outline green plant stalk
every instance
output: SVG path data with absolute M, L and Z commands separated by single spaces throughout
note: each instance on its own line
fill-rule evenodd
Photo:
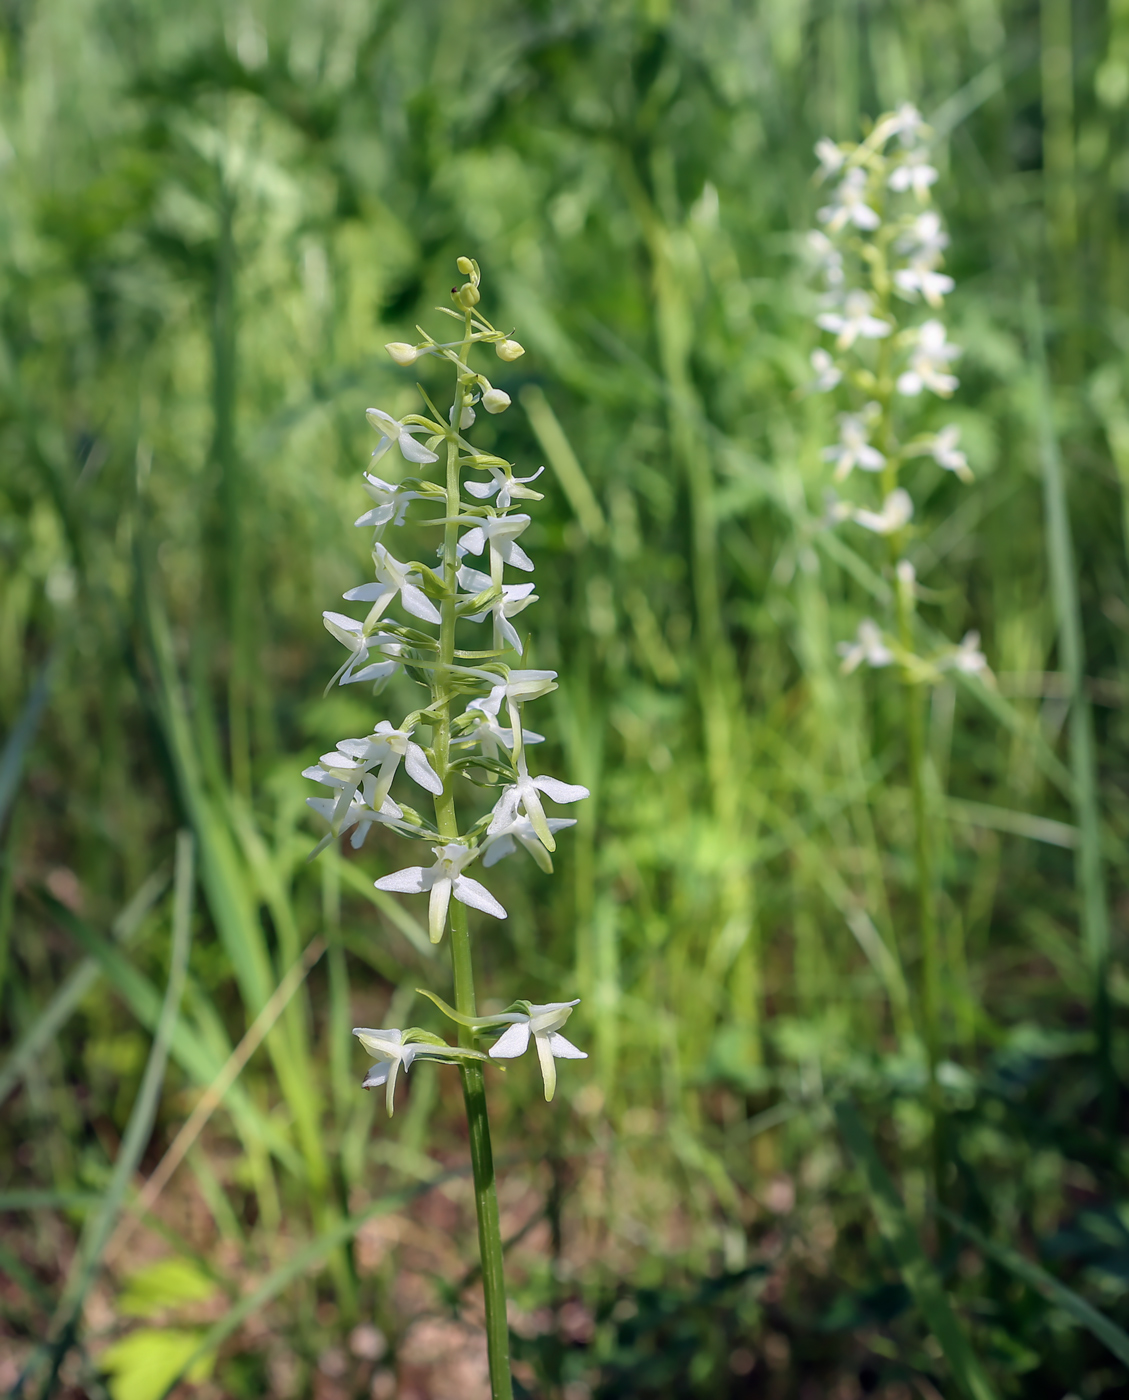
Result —
M 926 780 L 926 762 L 921 687 L 907 676 L 902 683 L 905 711 L 907 759 L 910 774 L 914 828 L 914 848 L 921 961 L 920 992 L 921 1021 L 928 1066 L 928 1099 L 931 1114 L 934 1186 L 938 1198 L 943 1198 L 945 1177 L 944 1123 L 937 1073 L 941 1051 L 939 946 L 933 859 Z M 912 584 L 899 584 L 897 591 L 897 613 L 899 640 L 904 649 L 912 652 L 914 609 Z
M 480 1062 L 461 1064 L 460 1071 L 467 1117 L 479 1239 L 492 1400 L 513 1400 L 503 1252 L 483 1069 Z M 439 653 L 440 668 L 436 670 L 433 731 L 433 766 L 443 782 L 443 792 L 435 797 L 436 825 L 445 842 L 458 840 L 459 832 L 450 762 L 450 689 L 444 669 L 454 662 L 456 619 L 458 517 L 461 506 L 458 444 L 448 439 L 446 471 L 446 520 L 443 553 L 443 574 L 446 591 L 441 610 Z M 472 955 L 466 908 L 452 899 L 448 916 L 456 1010 L 463 1016 L 477 1016 Z M 467 311 L 452 416 L 456 432 L 467 395 L 462 378 L 471 341 L 471 316 Z M 459 1045 L 474 1049 L 475 1031 L 459 1027 Z
M 921 962 L 919 997 L 921 1030 L 926 1052 L 928 1075 L 927 1096 L 932 1125 L 932 1170 L 935 1194 L 943 1198 L 945 1178 L 945 1129 L 937 1072 L 941 1052 L 939 940 L 926 768 L 927 763 L 920 686 L 908 673 L 902 672 L 906 757 L 910 780 L 914 829 L 914 855 Z M 883 491 L 886 496 L 897 487 L 900 456 L 893 425 L 893 384 L 890 366 L 893 336 L 882 339 L 879 355 L 877 397 L 881 408 L 880 439 L 886 465 L 883 474 Z M 905 654 L 913 654 L 915 612 L 914 583 L 897 578 L 897 562 L 904 556 L 905 534 L 903 529 L 890 536 L 890 562 L 895 572 L 895 603 L 898 640 Z M 878 297 L 879 315 L 891 320 L 890 298 L 892 282 L 889 272 L 886 241 L 879 242 L 880 256 L 873 269 L 874 287 Z
M 1117 1080 L 1112 1058 L 1112 1035 L 1109 987 L 1110 937 L 1107 892 L 1101 846 L 1101 825 L 1097 756 L 1091 708 L 1084 686 L 1085 657 L 1082 618 L 1063 467 L 1051 411 L 1051 389 L 1039 303 L 1034 287 L 1029 287 L 1027 302 L 1030 341 L 1035 371 L 1041 473 L 1043 480 L 1047 559 L 1058 632 L 1059 666 L 1067 677 L 1070 703 L 1068 729 L 1075 821 L 1080 834 L 1076 858 L 1076 882 L 1080 898 L 1084 949 L 1091 981 L 1103 1120 L 1109 1133 L 1116 1128 Z

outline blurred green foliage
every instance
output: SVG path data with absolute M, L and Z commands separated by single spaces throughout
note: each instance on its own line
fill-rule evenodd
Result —
M 4 1190 L 104 1191 L 142 1080 L 169 970 L 171 856 L 178 827 L 195 833 L 201 892 L 190 972 L 147 1170 L 302 950 L 319 931 L 330 944 L 184 1167 L 207 1227 L 161 1230 L 235 1299 L 253 1274 L 297 1357 L 288 1393 L 307 1385 L 318 1353 L 373 1311 L 396 1344 L 395 1276 L 359 1271 L 352 1239 L 379 1195 L 461 1156 L 445 1089 L 419 1069 L 405 1114 L 374 1128 L 348 1035 L 354 1019 L 399 1025 L 418 982 L 447 991 L 413 908 L 370 890 L 390 857 L 378 846 L 311 866 L 301 767 L 413 695 L 320 694 L 338 659 L 318 617 L 366 570 L 358 475 L 371 448 L 363 408 L 407 411 L 415 393 L 381 348 L 431 316 L 460 253 L 479 258 L 497 324 L 513 325 L 529 353 L 497 377 L 515 407 L 487 426 L 516 463 L 551 468 L 529 537 L 540 566 L 531 658 L 560 671 L 546 764 L 594 792 L 551 887 L 529 862 L 503 867 L 509 922 L 481 940 L 498 995 L 581 995 L 574 1025 L 592 1054 L 550 1116 L 518 1069 L 493 1096 L 500 1146 L 557 1163 L 547 1194 L 559 1269 L 529 1263 L 515 1290 L 522 1307 L 590 1305 L 596 1331 L 527 1347 L 544 1395 L 851 1395 L 949 1373 L 873 1229 L 865 1187 L 839 1146 L 824 1094 L 853 1087 L 1000 1394 L 1124 1394 L 1125 1368 L 1034 1287 L 931 1226 L 927 1203 L 909 812 L 896 698 L 879 677 L 839 677 L 834 645 L 881 605 L 887 585 L 850 543 L 820 528 L 829 410 L 804 396 L 814 303 L 798 255 L 815 206 L 811 145 L 910 99 L 936 126 L 962 387 L 943 420 L 959 422 L 978 481 L 971 489 L 932 469 L 915 557 L 930 625 L 951 638 L 978 627 L 1001 689 L 938 688 L 929 718 L 941 847 L 952 1204 L 989 1235 L 1025 1248 L 1109 1315 L 1126 1322 L 1125 1142 L 1102 1127 L 1079 911 L 1056 619 L 1047 583 L 1035 375 L 1023 299 L 1036 282 L 1049 328 L 1053 423 L 1065 459 L 1113 919 L 1113 1062 L 1124 1094 L 1125 920 L 1129 290 L 1129 11 L 1122 0 L 756 0 L 485 0 L 478 5 L 306 0 L 176 7 L 163 0 L 21 0 L 0 13 L 0 721 L 9 738 L 0 763 L 0 992 L 15 1073 L 5 1076 Z M 20 1286 L 6 1325 L 33 1386 L 94 1385 L 97 1366 L 49 1324 L 80 1215 L 6 1215 L 0 1265 Z M 229 1393 L 263 1393 L 264 1363 L 247 1337 L 220 1357 Z M 315 1272 L 268 1281 L 307 1240 Z M 168 1330 L 181 1363 L 208 1318 Z M 787 1260 L 766 1289 L 748 1260 Z

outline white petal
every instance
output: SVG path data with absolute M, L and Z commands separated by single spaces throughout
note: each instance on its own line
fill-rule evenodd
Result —
M 515 1058 L 523 1054 L 527 1050 L 530 1034 L 529 1021 L 526 1019 L 509 1026 L 488 1053 L 494 1058 Z
M 516 652 L 520 654 L 522 650 L 521 638 L 514 626 L 504 614 L 495 613 L 494 621 L 502 640 Z
M 482 857 L 482 865 L 486 868 L 490 868 L 500 860 L 514 853 L 516 849 L 512 835 L 504 835 L 498 837 L 490 843 Z M 319 801 L 332 809 L 332 799 L 321 799 L 307 798 L 307 803 L 312 805 Z
M 401 663 L 397 661 L 386 661 L 369 665 L 360 670 L 344 676 L 339 684 L 345 684 L 372 680 L 373 681 L 380 680 L 392 675 L 399 667 Z
M 401 589 L 401 600 L 406 611 L 426 621 L 437 624 L 441 623 L 441 617 L 439 612 L 421 589 L 412 585 L 405 583 Z
M 551 1032 L 548 1038 L 550 1050 L 555 1058 L 578 1059 L 588 1058 L 587 1052 L 582 1052 L 558 1032 Z
M 443 784 L 427 760 L 420 746 L 413 743 L 408 743 L 404 765 L 410 777 L 420 786 L 436 795 L 443 793 Z
M 432 872 L 421 867 L 408 867 L 374 881 L 375 888 L 387 891 L 411 893 L 421 893 L 431 888 L 432 880 L 428 878 Z
M 569 784 L 547 775 L 541 775 L 533 779 L 533 785 L 552 800 L 559 803 L 570 803 L 590 797 L 590 791 L 582 785 Z
M 486 499 L 498 490 L 498 482 L 493 482 L 485 483 L 467 481 L 464 484 L 466 490 L 479 499 Z
M 402 432 L 398 438 L 398 442 L 402 455 L 408 460 L 416 463 L 425 464 L 433 463 L 438 460 L 437 454 L 427 449 L 423 444 L 418 442 L 407 432 Z
M 485 887 L 478 882 L 464 875 L 457 875 L 453 882 L 455 898 L 464 904 L 489 914 L 499 919 L 505 919 L 509 916 L 504 908 Z
M 492 581 L 489 575 L 464 564 L 456 571 L 458 584 L 473 595 L 486 591 L 492 586 Z
M 352 601 L 374 602 L 396 591 L 387 585 L 376 582 L 372 582 L 354 588 L 342 595 L 345 600 Z
M 481 555 L 485 541 L 484 531 L 479 527 L 475 527 L 467 532 L 459 541 L 458 546 L 460 554 L 465 553 Z
M 392 1063 L 388 1059 L 371 1066 L 362 1082 L 362 1088 L 369 1089 L 386 1084 Z
M 434 944 L 440 943 L 445 926 L 452 890 L 452 881 L 447 877 L 434 880 L 429 901 L 429 927 L 430 941 Z
M 506 562 L 517 568 L 527 572 L 532 572 L 535 566 L 533 562 L 525 552 L 514 542 L 510 546 L 505 556 Z
M 375 527 L 385 524 L 391 519 L 396 509 L 391 502 L 374 507 L 356 519 L 354 523 L 355 527 L 363 527 L 370 526 Z

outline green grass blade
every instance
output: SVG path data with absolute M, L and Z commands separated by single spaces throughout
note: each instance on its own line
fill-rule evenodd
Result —
M 1100 1340 L 1123 1364 L 1129 1365 L 1129 1334 L 1066 1285 L 1012 1247 L 995 1242 L 985 1236 L 973 1225 L 938 1204 L 933 1204 L 933 1210 L 951 1226 L 971 1240 L 982 1253 L 1049 1298 Z
M 93 1193 L 81 1191 L 18 1190 L 0 1193 L 0 1212 L 12 1212 L 39 1209 L 70 1209 L 87 1210 L 98 1204 L 102 1198 Z
M 108 1185 L 97 1212 L 87 1221 L 72 1268 L 57 1309 L 51 1330 L 56 1346 L 56 1368 L 72 1339 L 85 1296 L 93 1281 L 127 1191 L 151 1135 L 186 980 L 191 933 L 194 880 L 194 852 L 191 834 L 181 831 L 177 840 L 174 912 L 169 977 L 149 1055 Z
M 0 1105 L 5 1100 L 26 1069 L 60 1031 L 102 975 L 102 967 L 95 958 L 87 957 L 69 976 L 21 1039 L 0 1071 Z M 146 880 L 114 922 L 113 931 L 115 938 L 124 945 L 128 944 L 165 887 L 168 877 L 166 871 L 157 871 Z
M 54 665 L 54 656 L 50 656 L 44 664 L 25 701 L 21 711 L 0 752 L 0 827 L 1 829 L 17 792 L 27 752 L 33 741 L 49 696 Z
M 142 1025 L 153 1033 L 159 1019 L 161 999 L 156 988 L 119 949 L 92 928 L 79 916 L 44 893 L 41 898 L 55 920 L 66 929 L 97 963 L 110 984 Z M 206 1088 L 219 1072 L 231 1049 L 226 1037 L 219 1051 L 182 1018 L 175 1027 L 171 1054 L 197 1085 Z M 233 1121 L 242 1133 L 252 1132 L 290 1170 L 301 1174 L 300 1160 L 289 1141 L 236 1084 L 228 1092 L 228 1101 Z
M 218 805 L 206 791 L 198 754 L 174 660 L 168 621 L 159 605 L 154 588 L 146 589 L 146 613 L 159 679 L 158 706 L 181 795 L 200 845 L 202 883 L 207 903 L 238 982 L 249 1020 L 260 1012 L 275 988 L 272 964 L 255 897 L 254 882 Z M 304 1038 L 285 1035 L 286 1026 L 277 1024 L 266 1043 L 283 1094 L 293 1116 L 298 1140 L 318 1199 L 320 1187 L 329 1177 L 320 1128 L 317 1078 Z
M 996 1400 L 997 1394 L 979 1361 L 933 1267 L 922 1248 L 918 1235 L 863 1123 L 852 1104 L 840 1099 L 833 1107 L 841 1135 L 865 1176 L 870 1204 L 882 1234 L 925 1321 L 940 1345 L 956 1382 L 968 1400 Z
M 1096 753 L 1092 714 L 1084 683 L 1085 657 L 1077 575 L 1062 462 L 1052 415 L 1052 393 L 1047 367 L 1040 307 L 1034 287 L 1028 287 L 1029 337 L 1034 367 L 1040 464 L 1043 478 L 1047 558 L 1058 631 L 1059 663 L 1066 676 L 1069 692 L 1069 752 L 1074 788 L 1075 822 L 1079 832 L 1076 860 L 1076 876 L 1081 905 L 1083 936 L 1092 982 L 1104 1114 L 1108 1130 L 1113 1130 L 1117 1088 L 1111 1056 L 1111 1022 L 1108 984 L 1110 949 L 1108 903 L 1102 851 Z
M 381 1198 L 356 1214 L 346 1217 L 314 1238 L 264 1279 L 258 1287 L 235 1304 L 204 1335 L 194 1353 L 185 1360 L 181 1370 L 165 1391 L 166 1397 L 196 1362 L 213 1354 L 246 1320 L 268 1304 L 293 1282 L 323 1264 L 337 1250 L 355 1236 L 362 1226 L 370 1220 L 399 1210 L 421 1195 L 447 1182 L 469 1174 L 469 1167 L 447 1172 L 419 1186 L 404 1189 Z
M 593 541 L 600 541 L 606 534 L 606 523 L 598 501 L 567 437 L 542 390 L 537 385 L 528 385 L 522 392 L 520 400 L 539 444 L 545 453 L 586 537 Z

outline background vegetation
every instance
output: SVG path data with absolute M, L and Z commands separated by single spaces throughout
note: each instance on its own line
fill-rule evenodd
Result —
M 569 1068 L 551 1113 L 520 1064 L 493 1091 L 522 1385 L 543 1396 L 1115 1396 L 1128 1385 L 1129 1224 L 1124 1133 L 1127 733 L 1129 10 L 1123 0 L 540 0 L 169 4 L 164 0 L 14 0 L 0 15 L 0 716 L 0 971 L 4 1020 L 0 1379 L 17 1391 L 150 1400 L 181 1374 L 212 1395 L 469 1397 L 481 1383 L 471 1219 L 455 1083 L 420 1065 L 391 1125 L 362 1093 L 350 1026 L 431 1022 L 414 986 L 446 987 L 413 907 L 371 889 L 390 857 L 378 846 L 305 865 L 314 837 L 299 769 L 378 716 L 365 696 L 321 693 L 339 658 L 318 617 L 366 568 L 358 475 L 372 447 L 364 407 L 406 410 L 415 392 L 382 352 L 442 300 L 459 253 L 479 258 L 495 322 L 514 326 L 529 352 L 499 380 L 516 404 L 494 427 L 499 449 L 549 480 L 530 535 L 540 565 L 532 657 L 562 673 L 549 728 L 550 769 L 594 791 L 550 884 L 528 861 L 504 866 L 509 923 L 480 933 L 500 995 L 581 995 L 572 1028 L 592 1058 Z M 933 818 L 942 855 L 947 1153 L 935 1212 L 916 1003 L 918 947 L 898 697 L 881 673 L 840 678 L 834 645 L 889 600 L 876 560 L 821 526 L 829 409 L 800 395 L 816 335 L 799 253 L 816 204 L 811 146 L 911 99 L 936 129 L 962 386 L 953 405 L 978 481 L 971 489 L 935 472 L 916 557 L 929 626 L 952 638 L 977 627 L 1000 686 L 940 686 L 930 700 Z

